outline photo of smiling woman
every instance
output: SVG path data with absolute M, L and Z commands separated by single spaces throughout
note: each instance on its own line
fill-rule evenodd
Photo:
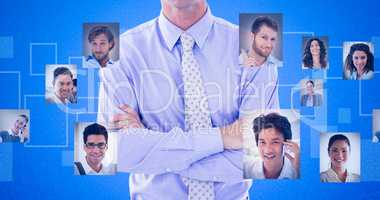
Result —
M 361 43 L 352 43 L 346 42 L 344 45 L 344 53 L 345 57 L 344 64 L 344 71 L 343 78 L 347 80 L 368 80 L 373 78 L 374 74 L 374 57 L 371 48 L 371 43 L 359 42 Z
M 328 48 L 327 45 L 328 41 L 328 37 L 304 37 L 303 40 L 303 50 L 304 48 L 302 63 L 303 69 L 323 69 L 328 68 L 328 63 L 327 59 L 328 51 L 327 53 Z
M 337 133 L 333 134 L 321 133 L 320 156 L 320 171 L 321 169 L 320 178 L 321 182 L 333 182 L 337 183 L 354 182 L 360 182 L 360 143 L 358 134 L 350 133 Z

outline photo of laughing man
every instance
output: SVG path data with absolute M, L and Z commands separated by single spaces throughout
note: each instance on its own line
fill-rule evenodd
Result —
M 260 159 L 250 160 L 244 163 L 244 178 L 251 179 L 295 179 L 299 178 L 300 159 L 299 156 L 299 146 L 296 142 L 292 141 L 292 135 L 291 124 L 287 118 L 276 113 L 270 113 L 265 115 L 261 115 L 253 120 L 253 133 L 254 131 L 256 145 L 258 149 Z

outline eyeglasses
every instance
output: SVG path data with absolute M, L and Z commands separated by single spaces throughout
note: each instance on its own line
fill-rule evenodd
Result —
M 90 149 L 94 149 L 96 147 L 103 150 L 104 149 L 107 147 L 107 144 L 102 142 L 103 143 L 94 143 L 88 142 L 90 143 L 86 143 L 86 147 Z

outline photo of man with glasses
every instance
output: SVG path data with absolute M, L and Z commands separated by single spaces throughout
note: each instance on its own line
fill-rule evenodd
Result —
M 74 162 L 75 166 L 74 169 L 76 175 L 110 175 L 114 174 L 116 170 L 116 166 L 113 164 L 109 164 L 107 165 L 102 162 L 106 154 L 108 147 L 108 133 L 105 127 L 96 123 L 94 123 L 89 125 L 84 129 L 83 134 L 83 148 L 85 152 L 85 161 L 79 162 Z

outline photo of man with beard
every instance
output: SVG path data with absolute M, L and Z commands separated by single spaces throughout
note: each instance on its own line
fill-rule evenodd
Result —
M 118 36 L 119 24 L 115 23 L 99 24 L 87 23 L 83 25 L 84 27 L 84 31 L 85 35 L 84 36 L 84 56 L 86 56 L 84 66 L 86 68 L 104 68 L 108 66 L 113 65 L 118 58 Z
M 273 56 L 275 54 L 279 54 L 280 51 L 277 48 L 282 46 L 279 44 L 280 36 L 280 24 L 273 18 L 267 15 L 260 15 L 255 17 L 253 22 L 251 22 L 250 31 L 249 36 L 244 39 L 244 27 L 242 29 L 240 33 L 241 40 L 239 45 L 241 46 L 240 51 L 239 61 L 241 65 L 251 67 L 261 67 L 270 64 L 281 66 L 282 64 L 279 59 L 280 55 Z M 247 23 L 252 17 L 255 14 L 240 14 L 240 26 L 245 26 L 243 23 Z M 244 47 L 248 43 L 250 47 Z

